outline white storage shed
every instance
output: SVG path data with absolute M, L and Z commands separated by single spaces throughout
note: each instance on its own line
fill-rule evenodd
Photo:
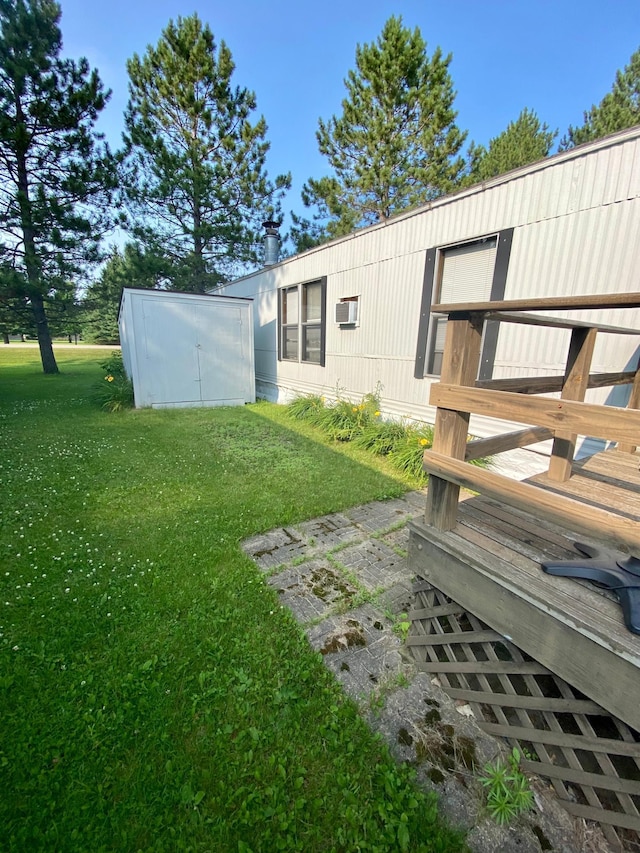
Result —
M 123 288 L 118 321 L 125 370 L 133 382 L 136 407 L 168 408 L 237 405 L 255 402 L 255 384 L 252 299 L 156 290 Z

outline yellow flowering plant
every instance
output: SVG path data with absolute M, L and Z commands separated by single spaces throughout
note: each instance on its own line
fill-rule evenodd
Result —
M 113 412 L 132 407 L 134 401 L 132 384 L 126 374 L 120 350 L 115 350 L 110 355 L 108 359 L 100 364 L 105 373 L 104 378 L 96 390 L 95 395 L 96 400 L 101 407 L 107 411 Z

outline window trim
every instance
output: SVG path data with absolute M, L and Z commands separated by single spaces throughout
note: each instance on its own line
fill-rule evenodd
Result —
M 514 228 L 508 228 L 497 232 L 493 232 L 460 242 L 429 248 L 426 253 L 414 374 L 416 379 L 437 378 L 437 374 L 429 374 L 425 372 L 429 357 L 428 347 L 430 343 L 429 335 L 432 319 L 431 307 L 433 303 L 433 295 L 441 269 L 443 251 L 459 246 L 475 243 L 493 237 L 497 237 L 497 248 L 490 297 L 493 302 L 504 299 Z M 485 325 L 479 373 L 479 379 L 491 379 L 496 353 L 499 327 L 499 321 L 488 321 Z
M 284 286 L 278 289 L 277 310 L 278 354 L 278 361 L 296 363 L 311 364 L 321 367 L 325 367 L 326 345 L 326 302 L 327 276 L 321 276 L 291 285 Z M 320 284 L 320 320 L 311 322 L 302 320 L 304 287 L 314 284 Z M 320 328 L 320 362 L 303 359 L 304 345 L 306 338 L 306 330 L 310 327 Z M 283 323 L 284 309 L 284 293 L 297 289 L 298 299 L 298 315 L 296 323 Z M 285 358 L 283 354 L 284 345 L 284 329 L 289 326 L 296 326 L 298 331 L 298 349 L 297 358 Z

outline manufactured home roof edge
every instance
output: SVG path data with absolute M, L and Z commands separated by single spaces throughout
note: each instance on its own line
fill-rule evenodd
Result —
M 522 176 L 549 168 L 565 160 L 578 159 L 598 150 L 622 144 L 631 139 L 640 138 L 640 124 L 553 155 L 526 166 L 516 168 L 495 177 L 458 190 L 406 211 L 396 214 L 381 222 L 360 228 L 348 234 L 284 259 L 267 267 L 263 266 L 252 272 L 219 285 L 209 291 L 209 295 L 216 295 L 216 291 L 223 287 L 250 279 L 269 270 L 283 266 L 302 257 L 311 255 L 325 249 L 387 227 L 422 214 L 426 212 L 458 201 L 462 198 L 469 197 Z

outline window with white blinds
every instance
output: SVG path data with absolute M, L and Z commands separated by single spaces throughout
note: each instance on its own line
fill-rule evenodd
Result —
M 441 303 L 457 302 L 472 302 L 487 301 L 490 297 L 497 250 L 497 239 L 493 237 L 483 241 L 453 247 L 442 251 L 442 269 L 439 297 Z
M 439 287 L 434 290 L 434 302 L 451 303 L 481 302 L 490 300 L 497 252 L 497 237 L 486 238 L 486 239 L 441 250 L 440 275 Z M 442 366 L 447 319 L 444 315 L 432 314 L 430 329 L 427 371 L 428 375 L 440 375 Z

